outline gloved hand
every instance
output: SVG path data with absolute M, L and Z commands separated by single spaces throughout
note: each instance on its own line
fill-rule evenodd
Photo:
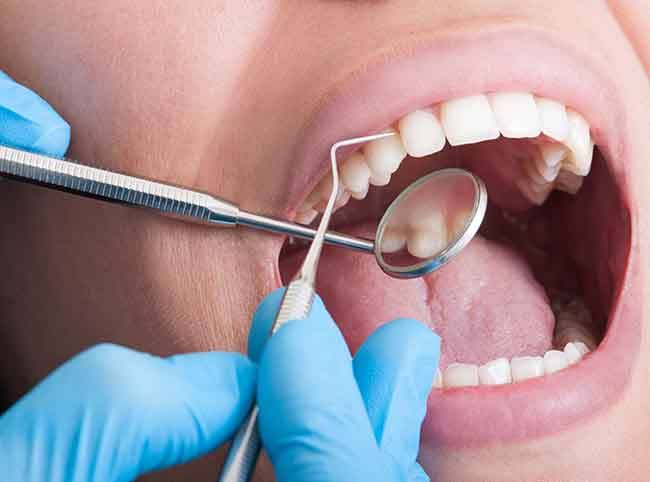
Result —
M 53 372 L 0 418 L 0 473 L 3 481 L 54 482 L 120 482 L 133 480 L 142 473 L 182 463 L 206 453 L 225 442 L 241 423 L 252 403 L 256 382 L 257 367 L 241 354 L 216 352 L 191 354 L 160 358 L 114 345 L 103 344 L 81 353 Z
M 70 140 L 70 127 L 45 101 L 32 91 L 16 83 L 0 70 L 0 144 L 55 157 L 62 157 L 67 150 Z
M 318 297 L 308 320 L 289 322 L 267 341 L 267 335 L 281 301 L 283 290 L 276 290 L 263 301 L 254 318 L 249 344 L 250 357 L 259 361 L 258 405 L 260 433 L 276 473 L 276 479 L 281 482 L 343 482 L 372 481 L 377 482 L 428 481 L 428 477 L 416 462 L 419 446 L 420 429 L 426 410 L 426 403 L 438 364 L 440 344 L 438 336 L 419 322 L 406 319 L 398 320 L 381 327 L 370 336 L 352 359 L 340 332 Z

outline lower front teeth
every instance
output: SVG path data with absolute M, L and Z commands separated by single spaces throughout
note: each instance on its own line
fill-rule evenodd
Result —
M 590 351 L 586 344 L 580 341 L 568 342 L 563 350 L 549 350 L 543 356 L 528 356 L 514 357 L 510 360 L 503 358 L 496 359 L 479 366 L 474 364 L 458 363 L 452 363 L 443 371 L 439 370 L 433 384 L 434 388 L 452 388 L 482 385 L 502 385 L 521 382 L 534 378 L 553 374 L 579 362 Z

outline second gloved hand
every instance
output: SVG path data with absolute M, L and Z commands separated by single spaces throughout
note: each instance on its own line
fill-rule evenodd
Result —
M 426 412 L 426 403 L 439 361 L 439 337 L 418 321 L 403 319 L 384 325 L 372 334 L 352 359 L 341 334 L 320 300 L 316 300 L 310 316 L 307 320 L 289 322 L 267 341 L 268 333 L 282 298 L 283 290 L 277 290 L 263 301 L 255 316 L 248 345 L 251 357 L 259 360 L 259 377 L 258 396 L 260 433 L 273 465 L 277 480 L 283 482 L 323 482 L 372 481 L 376 482 L 425 481 L 429 479 L 416 461 L 419 448 L 420 427 Z

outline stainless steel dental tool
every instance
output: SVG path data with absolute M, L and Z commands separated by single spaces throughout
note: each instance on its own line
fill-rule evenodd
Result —
M 302 320 L 308 317 L 314 300 L 317 269 L 325 237 L 337 197 L 339 186 L 339 178 L 336 154 L 338 148 L 367 142 L 379 136 L 368 136 L 342 141 L 334 144 L 331 149 L 331 155 L 332 191 L 330 195 L 316 234 L 299 271 L 287 287 L 279 310 L 270 332 L 271 336 L 275 333 L 287 322 L 293 320 Z M 261 442 L 257 428 L 258 412 L 258 407 L 255 405 L 233 439 L 218 482 L 246 482 L 250 480 L 261 448 Z
M 407 278 L 422 276 L 443 266 L 472 239 L 481 225 L 487 207 L 487 191 L 482 181 L 473 174 L 461 169 L 442 169 L 419 179 L 406 189 L 394 200 L 381 219 L 374 240 L 351 236 L 327 230 L 322 238 L 324 243 L 372 254 L 383 271 L 394 277 Z M 231 203 L 202 192 L 91 167 L 69 160 L 52 158 L 0 145 L 0 176 L 90 198 L 150 209 L 159 213 L 190 222 L 225 227 L 243 226 L 310 240 L 315 239 L 317 231 L 310 227 L 245 211 Z M 378 140 L 396 135 L 394 131 L 337 142 L 332 148 L 332 157 L 340 147 Z M 453 226 L 441 228 L 440 215 L 452 221 Z M 423 236 L 431 241 L 428 246 L 422 246 Z M 421 206 L 428 206 L 429 212 L 423 212 Z

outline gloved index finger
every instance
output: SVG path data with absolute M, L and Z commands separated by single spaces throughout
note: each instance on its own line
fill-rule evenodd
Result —
M 318 297 L 308 319 L 289 322 L 268 340 L 260 359 L 258 394 L 260 432 L 275 469 L 278 480 L 296 482 L 326 480 L 334 482 L 366 480 L 381 481 L 393 480 L 381 457 L 353 371 L 351 356 L 343 337 Z M 258 319 L 254 331 L 262 324 Z M 268 311 L 274 317 L 275 313 Z
M 64 119 L 60 117 L 50 105 L 33 91 L 15 82 L 8 76 L 0 71 L 0 144 L 30 151 L 55 157 L 62 157 L 68 149 L 70 138 L 70 127 Z

